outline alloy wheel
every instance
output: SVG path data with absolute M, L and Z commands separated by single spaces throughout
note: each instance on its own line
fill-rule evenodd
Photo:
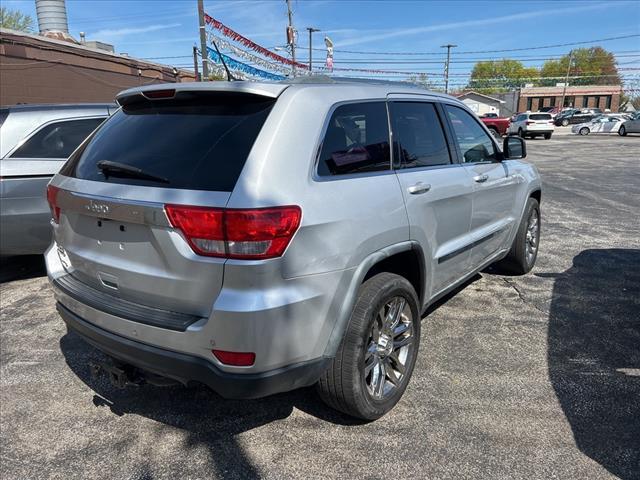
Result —
M 530 214 L 528 219 L 525 243 L 525 252 L 527 264 L 531 265 L 534 260 L 537 253 L 539 238 L 539 213 L 537 209 L 533 209 Z
M 381 400 L 388 398 L 402 383 L 406 379 L 407 367 L 414 350 L 414 340 L 413 315 L 409 304 L 404 297 L 396 296 L 386 302 L 376 315 L 368 338 L 366 351 L 364 357 L 364 377 L 366 386 L 369 393 L 374 399 Z

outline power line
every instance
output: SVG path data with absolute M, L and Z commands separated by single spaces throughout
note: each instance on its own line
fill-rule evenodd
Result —
M 496 53 L 533 50 L 571 46 L 601 42 L 618 40 L 637 37 L 640 37 L 640 33 L 620 36 L 597 39 L 575 42 L 548 45 L 529 47 L 506 49 L 467 51 L 456 52 L 457 55 L 468 54 L 491 53 Z M 442 55 L 442 52 L 393 52 L 359 51 L 337 49 L 333 51 L 335 52 L 357 54 L 390 55 L 406 55 L 410 56 L 425 55 Z

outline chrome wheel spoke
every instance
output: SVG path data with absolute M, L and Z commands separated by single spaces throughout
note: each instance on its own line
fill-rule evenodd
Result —
M 382 397 L 384 392 L 384 387 L 386 379 L 386 373 L 384 365 L 382 362 L 378 362 L 376 371 L 378 372 L 375 379 L 374 388 L 374 394 L 379 397 Z
M 394 347 L 393 350 L 395 351 L 401 349 L 401 348 L 412 344 L 413 342 L 413 336 L 407 336 L 394 343 Z
M 387 362 L 385 369 L 387 378 L 397 387 L 400 382 L 400 377 L 395 375 L 397 374 L 396 373 L 393 367 Z
M 393 334 L 394 338 L 399 336 L 403 334 L 408 331 L 411 328 L 409 324 L 401 323 L 393 330 Z
M 394 351 L 390 356 L 389 354 L 389 359 L 393 362 L 395 370 L 396 369 L 403 376 L 406 372 L 405 366 L 400 362 L 397 352 Z
M 396 326 L 399 321 L 401 317 L 402 312 L 406 303 L 405 299 L 401 297 L 397 297 L 390 302 L 386 317 L 384 326 L 391 330 Z
M 364 372 L 365 374 L 365 378 L 368 376 L 371 371 L 377 364 L 379 360 L 377 356 L 375 355 L 371 355 L 365 362 L 365 368 Z

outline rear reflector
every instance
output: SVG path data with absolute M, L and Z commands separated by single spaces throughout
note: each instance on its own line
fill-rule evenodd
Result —
M 174 98 L 176 91 L 173 89 L 166 89 L 164 90 L 155 90 L 142 92 L 142 95 L 149 99 L 163 99 Z
M 212 352 L 217 359 L 222 363 L 227 365 L 238 366 L 250 366 L 254 364 L 255 360 L 255 353 L 251 352 L 233 352 L 218 350 L 212 350 Z
M 57 196 L 60 189 L 52 185 L 47 185 L 47 200 L 49 204 L 53 220 L 57 223 L 59 222 L 60 212 L 60 208 L 57 203 Z
M 301 209 L 297 206 L 289 206 L 253 209 L 228 209 L 175 205 L 165 205 L 165 209 L 172 226 L 182 231 L 193 250 L 200 255 L 238 259 L 267 259 L 281 256 L 284 252 L 300 223 Z

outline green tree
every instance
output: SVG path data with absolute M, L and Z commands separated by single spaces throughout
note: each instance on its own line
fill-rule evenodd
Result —
M 422 87 L 426 89 L 434 91 L 438 90 L 436 86 L 428 77 L 426 73 L 421 73 L 417 75 L 412 75 L 408 77 L 406 81 Z
M 613 54 L 598 46 L 596 47 L 575 49 L 572 53 L 564 56 L 557 60 L 546 61 L 543 65 L 540 72 L 542 86 L 553 86 L 559 82 L 563 82 L 569 68 L 569 85 L 618 85 L 622 82 L 617 69 L 615 58 Z M 571 56 L 571 66 L 568 65 Z
M 492 61 L 485 61 L 476 63 L 472 71 L 468 87 L 470 89 L 486 93 L 492 93 L 517 88 L 522 86 L 526 83 L 534 83 L 538 81 L 539 73 L 537 69 L 530 67 L 525 67 L 522 62 L 516 60 L 506 59 Z
M 32 17 L 15 10 L 11 10 L 5 7 L 0 7 L 0 27 L 15 30 L 27 32 L 32 32 L 34 28 L 34 21 Z

